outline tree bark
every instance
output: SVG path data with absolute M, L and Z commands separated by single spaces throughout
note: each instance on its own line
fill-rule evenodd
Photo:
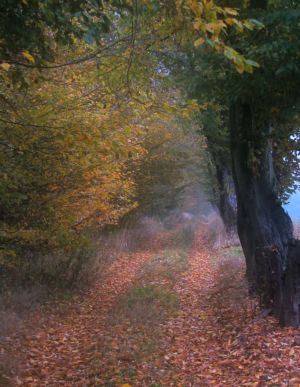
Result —
M 300 248 L 299 243 L 293 241 L 293 226 L 291 220 L 282 207 L 275 192 L 275 176 L 272 158 L 272 148 L 270 138 L 270 126 L 267 120 L 262 121 L 257 115 L 253 106 L 238 101 L 231 103 L 230 109 L 231 151 L 233 166 L 233 174 L 237 197 L 237 226 L 239 236 L 246 259 L 247 273 L 251 289 L 257 292 L 263 305 L 272 309 L 274 314 L 278 317 L 283 325 L 299 326 L 300 318 Z
M 266 9 L 267 7 L 268 1 L 266 0 L 251 0 L 250 3 L 250 8 L 255 9 Z
M 226 231 L 229 235 L 236 231 L 236 222 L 235 197 L 232 176 L 228 169 L 226 165 L 222 165 L 216 162 L 216 176 L 218 188 L 218 208 L 225 227 Z

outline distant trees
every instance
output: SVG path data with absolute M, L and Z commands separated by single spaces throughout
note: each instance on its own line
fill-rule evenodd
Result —
M 208 160 L 208 156 L 204 137 L 196 133 L 196 127 L 193 121 L 177 118 L 175 110 L 168 124 L 160 119 L 153 120 L 147 124 L 147 131 L 143 143 L 145 150 L 143 156 L 128 163 L 132 169 L 132 176 L 135 182 L 136 190 L 136 198 L 140 213 L 157 216 L 163 219 L 174 210 L 178 210 L 185 205 L 186 194 L 187 189 L 193 187 L 196 191 L 196 186 L 201 184 L 203 190 L 207 189 L 209 182 L 207 167 Z M 180 108 L 177 113 L 183 113 Z M 189 128 L 185 128 L 184 125 L 189 125 Z
M 197 122 L 199 135 L 205 136 L 208 150 L 213 167 L 211 170 L 211 184 L 213 187 L 213 194 L 212 200 L 219 211 L 228 234 L 236 233 L 236 201 L 232 173 L 232 165 L 230 151 L 230 139 L 228 123 L 228 108 L 226 100 L 226 93 L 224 86 L 226 75 L 225 71 L 220 70 L 221 64 L 224 59 L 213 52 L 204 47 L 196 49 L 190 44 L 183 47 L 181 53 L 170 58 L 170 65 L 172 68 L 172 74 L 175 78 L 177 83 L 188 97 L 195 99 L 199 105 L 200 111 L 195 114 L 195 121 Z

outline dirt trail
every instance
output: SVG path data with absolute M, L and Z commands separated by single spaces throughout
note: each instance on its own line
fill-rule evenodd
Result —
M 205 249 L 199 250 L 199 244 L 203 245 L 203 240 L 198 240 L 194 245 L 190 257 L 190 270 L 176 286 L 176 291 L 180 294 L 181 308 L 177 317 L 170 320 L 166 326 L 166 335 L 174 337 L 174 343 L 169 349 L 165 357 L 166 363 L 171 367 L 176 369 L 177 377 L 177 382 L 181 381 L 194 386 L 198 385 L 200 386 L 209 385 L 208 372 L 208 367 L 213 366 L 212 361 L 211 352 L 216 352 L 216 347 L 211 345 L 207 326 L 207 315 L 210 309 L 208 295 L 209 291 L 213 288 L 216 275 L 216 267 L 212 267 L 210 260 L 210 253 Z
M 110 387 L 126 385 L 151 387 L 172 386 L 258 386 L 300 386 L 300 348 L 292 344 L 300 331 L 292 329 L 281 329 L 272 317 L 260 318 L 259 311 L 248 297 L 244 277 L 244 269 L 239 250 L 229 249 L 216 252 L 206 247 L 206 235 L 200 230 L 191 247 L 183 248 L 163 238 L 155 251 L 145 251 L 119 257 L 104 273 L 101 281 L 92 288 L 82 300 L 61 316 L 51 315 L 43 322 L 43 327 L 24 338 L 17 332 L 7 343 L 13 351 L 21 353 L 19 375 L 14 377 L 13 384 L 31 387 L 44 386 L 105 386 Z M 119 305 L 124 302 L 128 308 Z

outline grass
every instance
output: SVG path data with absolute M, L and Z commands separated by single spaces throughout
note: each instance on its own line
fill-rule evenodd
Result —
M 212 266 L 218 266 L 220 262 L 220 257 L 222 257 L 235 260 L 240 261 L 244 260 L 244 256 L 242 248 L 239 244 L 234 246 L 226 247 L 220 249 L 216 251 L 216 253 L 211 255 L 210 258 L 210 262 Z
M 120 319 L 128 319 L 133 322 L 146 324 L 148 322 L 161 321 L 167 316 L 173 313 L 177 310 L 179 303 L 178 297 L 173 288 L 181 274 L 188 270 L 188 250 L 182 248 L 163 250 L 160 254 L 154 255 L 150 261 L 142 268 L 133 287 L 130 289 L 119 299 L 115 308 L 114 321 L 120 321 Z
M 243 257 L 243 251 L 241 246 L 233 246 L 226 248 L 222 249 L 222 254 L 227 257 Z
M 116 360 L 118 367 L 106 367 L 106 374 L 101 376 L 105 381 L 105 385 L 120 385 L 124 384 L 137 385 L 139 376 L 135 371 L 143 364 L 161 364 L 161 358 L 164 347 L 168 345 L 168 341 L 162 331 L 162 325 L 178 311 L 180 305 L 179 296 L 175 290 L 175 286 L 178 280 L 189 267 L 188 261 L 190 244 L 182 233 L 176 233 L 177 242 L 175 247 L 168 247 L 159 253 L 153 255 L 140 271 L 133 286 L 120 296 L 113 307 L 111 315 L 107 323 L 110 332 L 99 350 L 101 355 L 98 361 L 95 357 L 92 367 L 97 370 L 103 366 L 102 358 L 111 358 Z M 157 368 L 151 368 L 147 385 L 154 387 L 160 387 L 161 369 Z
M 150 285 L 139 287 L 134 287 L 127 292 L 119 301 L 118 313 L 125 319 L 129 319 L 131 322 L 146 323 L 150 323 L 164 319 L 165 316 L 176 311 L 179 304 L 178 298 L 176 294 L 159 286 Z
M 188 270 L 188 250 L 180 248 L 182 249 L 167 249 L 159 254 L 154 256 L 143 268 L 140 274 L 140 280 L 144 283 L 150 283 L 152 284 L 164 282 L 164 283 L 168 282 L 169 286 L 173 286 L 176 282 L 179 276 L 184 272 Z

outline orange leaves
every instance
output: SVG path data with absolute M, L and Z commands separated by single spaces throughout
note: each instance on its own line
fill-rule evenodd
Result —
M 29 328 L 35 325 L 35 332 L 23 334 L 17 331 L 14 336 L 4 341 L 3 350 L 25 355 L 19 362 L 19 373 L 13 376 L 15 385 L 39 386 L 44 385 L 110 385 L 128 387 L 141 385 L 182 386 L 266 386 L 283 385 L 298 386 L 300 381 L 299 363 L 300 359 L 300 349 L 297 328 L 281 329 L 273 318 L 255 320 L 255 315 L 251 312 L 244 281 L 244 268 L 241 260 L 236 255 L 229 258 L 232 250 L 214 251 L 213 255 L 208 253 L 205 234 L 202 228 L 197 235 L 189 259 L 189 268 L 174 283 L 174 289 L 180 298 L 179 310 L 160 324 L 136 322 L 126 319 L 120 313 L 119 300 L 124 298 L 124 293 L 132 287 L 141 286 L 141 281 L 151 280 L 150 271 L 158 257 L 162 258 L 167 251 L 157 251 L 154 256 L 147 250 L 129 254 L 122 254 L 106 268 L 100 280 L 86 292 L 66 305 L 48 306 L 43 313 L 40 309 L 23 324 Z M 172 230 L 153 241 L 157 248 L 169 244 L 172 239 Z M 174 255 L 179 246 L 169 246 L 168 251 Z M 162 282 L 162 277 L 156 275 L 154 280 Z M 235 264 L 227 264 L 232 257 Z M 225 263 L 218 268 L 217 262 Z M 145 278 L 140 275 L 145 271 Z M 164 281 L 159 286 L 166 286 Z
M 205 39 L 202 37 L 198 38 L 198 39 L 194 41 L 194 45 L 195 47 L 199 47 L 201 45 L 205 43 Z
M 43 190 L 33 188 L 30 198 L 34 208 L 31 213 L 36 214 L 37 220 L 46 219 L 49 227 L 43 234 L 51 238 L 55 246 L 59 238 L 56 234 L 58 229 L 63 229 L 67 232 L 75 227 L 77 231 L 94 222 L 99 226 L 114 223 L 127 212 L 137 205 L 134 201 L 135 189 L 132 177 L 127 174 L 127 164 L 129 159 L 136 160 L 145 153 L 143 143 L 145 117 L 149 112 L 140 108 L 140 104 L 131 99 L 129 107 L 128 98 L 121 94 L 118 83 L 118 93 L 113 88 L 113 82 L 117 83 L 116 77 L 124 77 L 123 73 L 114 72 L 107 75 L 100 75 L 94 63 L 88 62 L 79 66 L 69 67 L 52 71 L 42 83 L 32 84 L 25 99 L 21 94 L 17 96 L 18 113 L 24 122 L 28 122 L 33 125 L 16 127 L 12 132 L 16 134 L 15 146 L 22 152 L 20 177 L 29 175 L 33 183 L 43 187 Z M 34 59 L 29 52 L 24 51 L 22 55 L 26 60 L 33 63 Z M 106 59 L 105 65 L 110 69 L 116 57 Z M 10 121 L 15 121 L 14 112 L 8 112 Z M 58 53 L 58 55 L 76 55 L 68 52 Z M 5 71 L 10 69 L 2 63 L 1 68 Z M 41 204 L 46 202 L 49 207 Z
M 24 322 L 24 332 L 15 332 L 12 338 L 7 338 L 2 349 L 6 353 L 14 354 L 18 362 L 18 374 L 12 373 L 13 385 L 18 385 L 35 387 L 43 385 L 101 385 L 107 371 L 103 366 L 108 367 L 113 359 L 113 365 L 117 371 L 119 362 L 117 358 L 108 359 L 102 351 L 109 324 L 107 323 L 111 309 L 117 297 L 129 287 L 143 264 L 149 259 L 149 252 L 144 252 L 121 256 L 107 267 L 106 271 L 98 282 L 86 292 L 82 293 L 79 297 L 70 299 L 66 304 L 61 301 L 57 304 L 52 303 L 46 307 L 39 309 Z M 117 348 L 120 343 L 113 338 Z M 131 386 L 127 381 L 124 385 Z
M 11 65 L 8 63 L 2 62 L 0 65 L 0 66 L 3 70 L 8 71 L 10 69 Z
M 218 21 L 208 23 L 206 26 L 206 30 L 210 32 L 215 35 L 219 35 L 222 30 L 223 32 L 225 27 L 226 29 L 226 24 L 221 20 L 216 20 Z
M 180 7 L 190 8 L 192 15 L 192 24 L 196 34 L 201 36 L 195 39 L 194 44 L 195 47 L 199 47 L 205 43 L 218 52 L 223 53 L 226 58 L 233 63 L 236 69 L 240 74 L 245 72 L 252 73 L 254 68 L 259 66 L 256 62 L 247 60 L 239 53 L 226 44 L 225 38 L 229 27 L 237 33 L 242 33 L 248 30 L 252 30 L 255 28 L 262 28 L 262 25 L 253 20 L 242 20 L 238 19 L 239 13 L 237 9 L 226 7 L 223 8 L 218 6 L 212 1 L 198 1 L 188 0 L 180 2 Z
M 35 60 L 33 56 L 27 51 L 24 51 L 21 53 L 23 57 L 33 64 L 35 63 Z
M 224 10 L 224 14 L 227 15 L 237 16 L 238 15 L 238 11 L 237 10 L 233 8 L 225 7 Z
M 204 7 L 206 2 L 200 2 L 196 0 L 191 0 L 189 3 L 190 7 L 193 12 L 197 17 L 201 17 L 204 10 Z

